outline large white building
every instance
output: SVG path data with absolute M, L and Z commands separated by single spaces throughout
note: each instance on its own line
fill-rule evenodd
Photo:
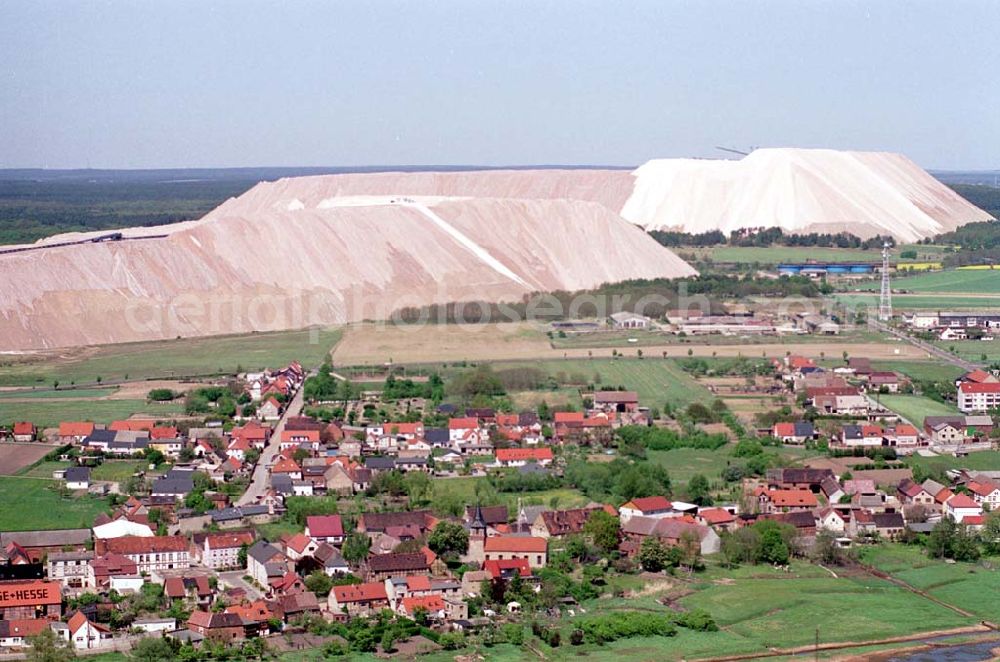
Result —
M 958 387 L 958 409 L 964 413 L 989 411 L 1000 407 L 1000 383 L 983 383 L 963 382 Z

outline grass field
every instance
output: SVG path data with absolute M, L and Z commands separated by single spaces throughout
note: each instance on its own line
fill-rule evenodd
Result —
M 920 293 L 957 293 L 1000 294 L 1000 270 L 986 270 L 958 270 L 942 271 L 911 276 L 892 278 L 892 287 L 896 290 L 904 290 Z M 859 289 L 878 291 L 880 286 L 879 282 L 874 281 L 859 285 Z
M 105 389 L 96 389 L 83 388 L 79 389 L 70 389 L 54 390 L 50 389 L 40 390 L 20 390 L 0 391 L 0 400 L 54 400 L 96 398 L 106 397 L 115 393 L 116 389 L 109 388 Z
M 93 468 L 91 475 L 92 480 L 98 481 L 123 482 L 132 476 L 138 469 L 148 466 L 143 461 L 121 460 L 108 460 Z
M 583 379 L 581 386 L 593 382 L 611 386 L 621 385 L 637 392 L 642 405 L 661 407 L 668 401 L 677 406 L 685 406 L 691 402 L 708 400 L 712 395 L 693 378 L 682 370 L 674 361 L 657 358 L 639 359 L 635 358 L 603 359 L 574 359 L 539 361 L 529 364 L 505 363 L 497 367 L 511 367 L 518 366 L 539 368 L 559 379 Z
M 1000 296 L 987 295 L 981 296 L 959 296 L 943 294 L 931 294 L 907 295 L 893 294 L 892 301 L 894 310 L 916 310 L 987 309 L 1000 307 Z M 876 311 L 880 302 L 877 294 L 866 294 L 838 293 L 834 297 L 839 303 L 859 309 L 868 308 Z
M 878 396 L 879 402 L 886 407 L 900 414 L 919 428 L 923 426 L 924 417 L 928 416 L 951 415 L 959 414 L 957 408 L 922 396 L 895 394 L 884 394 Z
M 941 381 L 953 381 L 963 374 L 964 370 L 956 366 L 942 362 L 920 361 L 878 361 L 872 363 L 874 370 L 885 371 L 892 371 L 900 373 L 914 380 Z
M 62 421 L 73 420 L 89 420 L 98 423 L 106 423 L 127 418 L 134 414 L 147 414 L 153 417 L 163 417 L 167 418 L 183 413 L 183 403 L 160 403 L 150 404 L 143 400 L 84 400 L 62 401 L 40 400 L 36 402 L 8 402 L 0 401 L 0 425 L 9 425 L 15 421 L 30 421 L 40 428 L 55 427 Z
M 59 381 L 64 385 L 94 383 L 99 376 L 106 382 L 220 374 L 235 374 L 239 368 L 254 370 L 266 367 L 281 367 L 296 359 L 307 367 L 318 365 L 341 337 L 341 329 L 307 330 L 110 345 L 0 357 L 0 385 L 29 385 Z
M 697 255 L 709 257 L 716 262 L 775 264 L 779 262 L 803 262 L 809 260 L 826 261 L 830 262 L 848 260 L 874 262 L 881 262 L 881 250 L 848 249 L 817 247 L 791 247 L 783 246 L 761 247 L 720 246 L 707 249 L 691 249 L 679 248 L 678 251 L 687 253 L 693 250 Z M 899 260 L 899 253 L 903 250 L 909 249 L 917 251 L 917 261 L 938 260 L 941 254 L 941 247 L 917 245 L 915 246 L 902 246 L 892 249 L 892 260 Z
M 94 518 L 100 513 L 109 511 L 108 502 L 104 499 L 87 496 L 63 498 L 55 488 L 59 485 L 54 481 L 20 477 L 0 477 L 0 503 L 4 504 L 0 511 L 0 530 L 5 531 L 70 528 L 88 528 L 92 526 Z
M 935 344 L 945 350 L 952 351 L 964 359 L 977 362 L 983 360 L 983 355 L 986 356 L 985 362 L 991 362 L 1000 361 L 1000 340 L 982 341 L 967 340 L 965 341 L 935 341 Z
M 661 465 L 667 469 L 674 487 L 683 486 L 696 474 L 702 474 L 712 482 L 720 480 L 721 472 L 730 464 L 742 464 L 746 459 L 733 458 L 731 454 L 733 446 L 727 445 L 717 450 L 686 448 L 679 448 L 668 451 L 647 451 L 647 460 Z M 767 449 L 776 452 L 786 461 L 792 463 L 808 455 L 815 455 L 815 451 L 809 451 L 803 448 L 785 447 Z
M 936 472 L 942 473 L 949 469 L 964 468 L 979 471 L 1000 471 L 1000 451 L 982 451 L 971 453 L 966 456 L 957 458 L 950 455 L 942 455 L 935 457 L 923 457 L 917 454 L 912 455 L 907 459 L 907 463 L 912 466 L 919 465 Z
M 963 563 L 947 564 L 942 561 L 928 558 L 921 548 L 898 545 L 882 545 L 866 549 L 863 557 L 864 561 L 919 589 L 926 591 L 934 597 L 967 610 L 987 620 L 994 621 L 1000 618 L 1000 570 L 996 569 L 998 559 L 989 559 L 976 563 Z
M 53 472 L 57 470 L 64 470 L 69 467 L 73 466 L 74 462 L 64 461 L 43 461 L 32 464 L 17 471 L 16 475 L 30 478 L 49 479 L 53 479 Z

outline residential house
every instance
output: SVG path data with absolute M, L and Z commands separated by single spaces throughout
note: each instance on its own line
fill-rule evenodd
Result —
M 328 605 L 329 611 L 335 614 L 344 613 L 352 617 L 376 614 L 383 609 L 389 609 L 389 604 L 385 584 L 379 581 L 374 582 L 333 587 L 328 597 Z
M 253 531 L 247 530 L 221 533 L 210 533 L 204 536 L 204 540 L 200 550 L 200 558 L 203 565 L 216 570 L 236 569 L 241 567 L 239 560 L 240 551 L 245 545 L 247 549 L 254 544 L 255 538 Z
M 30 619 L 0 620 L 0 649 L 24 648 L 30 645 L 30 640 L 49 628 L 51 621 L 47 619 L 32 618 Z
M 94 557 L 88 564 L 86 578 L 84 586 L 101 591 L 110 589 L 117 579 L 139 577 L 139 569 L 137 563 L 124 555 L 112 553 Z M 140 585 L 143 581 L 140 576 Z
M 429 510 L 419 511 L 389 512 L 383 513 L 363 513 L 358 520 L 357 528 L 359 532 L 371 534 L 376 533 L 386 533 L 388 529 L 397 528 L 406 528 L 411 527 L 418 532 L 415 537 L 419 537 L 431 530 L 436 525 L 438 520 L 433 516 Z
M 950 517 L 959 523 L 963 522 L 966 518 L 973 518 L 981 516 L 983 512 L 982 506 L 970 497 L 964 494 L 956 494 L 945 500 L 944 507 L 944 514 Z
M 498 536 L 485 539 L 483 550 L 485 561 L 496 560 L 526 559 L 532 568 L 544 568 L 547 563 L 547 540 L 541 537 L 527 536 Z
M 834 477 L 833 472 L 829 469 L 799 468 L 779 468 L 775 469 L 768 469 L 766 473 L 766 479 L 769 487 L 784 489 L 810 490 L 814 492 L 819 492 L 825 479 Z
M 648 537 L 656 537 L 664 544 L 672 546 L 679 545 L 686 540 L 697 541 L 701 554 L 710 554 L 717 553 L 721 547 L 721 538 L 708 526 L 699 524 L 687 517 L 671 518 L 654 518 L 637 516 L 622 525 L 622 534 L 624 539 L 620 546 L 621 551 L 631 556 L 638 552 L 643 540 Z
M 245 638 L 244 622 L 241 616 L 236 613 L 217 612 L 196 610 L 191 613 L 187 623 L 188 629 L 210 640 L 221 642 L 228 642 L 241 640 Z
M 89 467 L 76 466 L 67 468 L 64 473 L 64 478 L 67 490 L 87 490 L 90 486 L 90 475 L 91 471 Z
M 60 582 L 65 587 L 77 588 L 83 587 L 87 580 L 88 566 L 95 554 L 91 551 L 75 552 L 54 552 L 47 555 L 46 562 L 46 576 L 51 580 Z
M 545 447 L 540 448 L 517 448 L 497 449 L 495 452 L 497 464 L 506 467 L 518 467 L 526 465 L 530 462 L 534 462 L 542 466 L 550 465 L 553 460 L 553 453 L 551 448 Z
M 921 485 L 916 483 L 911 479 L 907 478 L 900 482 L 897 487 L 897 492 L 899 500 L 906 505 L 919 505 L 931 507 L 935 506 L 935 495 L 930 493 Z
M 90 435 L 94 432 L 95 426 L 94 422 L 61 422 L 59 426 L 59 440 L 61 444 L 80 444 Z
M 75 611 L 67 621 L 69 641 L 75 650 L 85 650 L 105 647 L 112 636 L 111 630 L 106 626 L 90 621 L 82 611 Z
M 807 421 L 799 421 L 797 422 L 780 422 L 775 424 L 772 429 L 772 436 L 784 443 L 793 444 L 802 444 L 811 439 L 815 438 L 816 434 L 813 424 Z
M 618 510 L 618 515 L 622 523 L 627 522 L 630 518 L 635 516 L 652 517 L 657 518 L 674 516 L 678 514 L 674 509 L 672 502 L 663 496 L 644 497 L 634 498 L 620 506 Z
M 128 558 L 135 562 L 140 573 L 151 573 L 158 570 L 179 569 L 186 569 L 190 567 L 190 553 L 188 540 L 181 536 L 142 537 L 138 536 L 126 536 L 97 541 L 97 551 L 101 554 L 119 554 Z
M 30 442 L 35 441 L 37 434 L 36 426 L 30 422 L 15 422 L 12 427 L 12 437 L 15 442 Z
M 318 543 L 326 542 L 335 545 L 340 545 L 344 540 L 344 534 L 343 523 L 340 515 L 335 514 L 333 515 L 313 515 L 306 518 L 305 534 L 310 537 Z
M 991 511 L 996 509 L 1000 504 L 1000 485 L 990 480 L 978 478 L 967 483 L 966 485 L 968 492 L 977 503 L 981 505 L 988 505 Z
M 1000 408 L 1000 383 L 994 382 L 977 383 L 973 382 L 963 382 L 958 385 L 957 398 L 958 410 L 966 413 L 977 412 L 984 412 Z
M 894 372 L 888 371 L 873 371 L 868 376 L 868 385 L 871 390 L 892 393 L 897 393 L 899 390 L 899 381 L 898 377 Z
M 622 413 L 634 413 L 638 411 L 639 407 L 639 401 L 638 394 L 633 391 L 598 391 L 593 394 L 593 408 L 607 413 L 615 412 Z
M 275 421 L 280 419 L 281 409 L 281 404 L 273 397 L 269 397 L 257 408 L 257 417 L 262 420 L 267 421 Z
M 278 548 L 263 540 L 258 540 L 249 549 L 247 555 L 247 573 L 261 586 L 269 586 L 270 580 L 276 578 L 284 576 L 288 568 L 287 558 Z
M 419 552 L 413 553 L 400 553 L 378 554 L 370 556 L 367 560 L 368 580 L 373 581 L 381 581 L 393 576 L 403 575 L 428 574 L 431 568 L 426 555 Z
M 803 510 L 810 510 L 815 508 L 819 505 L 815 494 L 809 490 L 803 489 L 772 489 L 758 488 L 756 495 L 761 513 L 778 513 Z
M 582 533 L 585 525 L 593 512 L 603 510 L 613 516 L 617 516 L 615 509 L 609 506 L 593 506 L 583 508 L 564 510 L 554 510 L 542 512 L 532 524 L 531 529 L 532 535 L 541 538 L 560 537 L 568 535 Z

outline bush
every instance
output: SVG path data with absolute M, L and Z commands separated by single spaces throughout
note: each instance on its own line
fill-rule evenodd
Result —
M 157 388 L 149 391 L 147 395 L 148 400 L 160 402 L 171 401 L 176 397 L 175 392 L 167 388 Z
M 627 613 L 615 613 L 599 616 L 594 616 L 578 621 L 578 625 L 584 636 L 584 642 L 602 644 L 620 639 L 641 636 L 676 636 L 677 630 L 669 615 L 654 613 L 629 612 Z

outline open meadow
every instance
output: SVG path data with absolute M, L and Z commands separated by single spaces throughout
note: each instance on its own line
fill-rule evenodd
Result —
M 917 293 L 959 293 L 982 294 L 1000 294 L 1000 270 L 984 269 L 980 270 L 964 269 L 941 271 L 910 276 L 893 277 L 892 286 L 894 290 L 904 290 Z M 876 280 L 858 286 L 859 289 L 866 290 L 878 291 L 880 285 Z
M 775 246 L 763 247 L 717 246 L 705 248 L 678 247 L 675 251 L 681 253 L 692 253 L 700 259 L 709 258 L 715 262 L 750 264 L 776 264 L 782 262 L 804 262 L 810 260 L 831 262 L 842 261 L 881 262 L 881 249 L 867 250 L 856 248 L 808 247 Z M 931 245 L 902 245 L 891 250 L 891 260 L 900 261 L 899 254 L 905 250 L 916 250 L 917 258 L 912 261 L 939 260 L 943 252 L 943 247 Z
M 340 338 L 341 329 L 319 329 L 226 336 L 95 346 L 0 356 L 0 386 L 27 386 L 51 383 L 57 379 L 62 385 L 96 383 L 99 377 L 104 383 L 139 380 L 234 374 L 240 370 L 256 370 L 267 367 L 281 367 L 296 359 L 307 367 L 318 365 Z
M 62 494 L 60 490 L 61 484 L 57 481 L 24 477 L 0 476 L 0 501 L 4 504 L 0 511 L 0 531 L 72 528 L 90 528 L 96 515 L 110 510 L 107 499 L 84 495 Z
M 960 295 L 942 294 L 893 294 L 892 301 L 894 310 L 932 310 L 971 309 L 980 310 L 1000 307 L 1000 296 L 987 294 L 979 295 L 964 294 Z M 877 312 L 879 301 L 879 294 L 849 293 L 838 293 L 833 297 L 841 304 L 859 310 L 869 309 Z
M 57 427 L 61 421 L 78 420 L 86 420 L 105 424 L 115 420 L 127 419 L 137 413 L 152 418 L 172 418 L 184 413 L 182 402 L 150 403 L 144 400 L 124 400 L 98 399 L 62 400 L 40 399 L 34 401 L 0 400 L 0 425 L 10 425 L 16 421 L 30 421 L 40 428 Z
M 939 402 L 923 396 L 898 394 L 882 394 L 877 396 L 882 405 L 898 413 L 920 429 L 926 416 L 956 415 L 960 413 L 955 406 Z
M 965 372 L 962 368 L 939 361 L 875 361 L 872 365 L 874 370 L 885 371 L 894 371 L 906 376 L 913 380 L 940 381 L 953 381 L 959 377 Z
M 935 344 L 945 350 L 950 351 L 967 360 L 977 362 L 986 362 L 990 363 L 1000 361 L 1000 338 L 989 341 L 984 340 L 944 341 L 935 341 Z

